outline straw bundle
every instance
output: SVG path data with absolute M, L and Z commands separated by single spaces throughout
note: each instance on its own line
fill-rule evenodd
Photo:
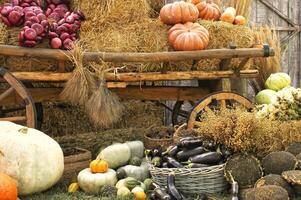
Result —
M 0 23 L 0 44 L 5 44 L 7 41 L 8 37 L 8 33 L 6 27 L 3 23 Z M 4 66 L 5 64 L 5 57 L 1 56 L 0 57 L 0 66 Z
M 269 44 L 270 47 L 274 48 L 275 52 L 275 56 L 274 57 L 253 59 L 253 65 L 259 70 L 260 74 L 260 79 L 258 83 L 258 84 L 260 88 L 258 88 L 259 90 L 264 89 L 264 83 L 267 78 L 273 73 L 275 73 L 281 71 L 281 47 L 280 40 L 278 34 L 269 27 L 267 26 L 263 26 L 265 27 L 252 27 L 254 33 L 255 43 L 259 45 L 264 44 Z
M 267 119 L 258 119 L 255 117 L 255 113 L 246 112 L 239 109 L 230 110 L 226 109 L 216 114 L 207 113 L 202 117 L 202 121 L 198 130 L 200 136 L 212 139 L 219 143 L 224 144 L 237 152 L 246 152 L 255 153 L 260 156 L 264 156 L 270 152 L 284 150 L 286 146 L 294 142 L 301 141 L 301 136 L 300 132 L 301 128 L 301 121 L 288 121 L 284 122 L 280 121 L 274 121 Z
M 87 20 L 91 26 L 90 28 L 96 29 L 101 27 L 104 23 L 125 24 L 132 22 L 138 22 L 148 16 L 150 12 L 150 7 L 146 0 L 74 0 L 74 5 L 75 9 L 81 10 L 85 15 Z

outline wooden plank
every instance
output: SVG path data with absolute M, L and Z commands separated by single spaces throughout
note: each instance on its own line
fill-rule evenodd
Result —
M 161 81 L 184 80 L 216 80 L 222 78 L 229 78 L 237 76 L 233 71 L 214 71 L 210 72 L 200 71 L 188 71 L 186 72 L 169 72 L 163 73 L 159 72 L 137 73 L 122 73 L 118 74 L 112 73 L 106 73 L 106 80 L 109 81 L 132 82 L 149 81 Z M 13 72 L 13 75 L 22 81 L 53 82 L 64 82 L 69 80 L 73 73 L 63 73 L 41 72 Z M 254 78 L 258 77 L 258 70 L 241 70 L 240 73 L 240 77 L 247 78 Z
M 164 87 L 166 86 L 158 87 L 153 87 L 149 86 L 147 87 L 133 86 L 129 86 L 126 88 L 114 88 L 110 90 L 114 92 L 121 98 L 124 99 L 153 100 L 197 100 L 203 97 L 209 93 L 207 89 L 195 87 Z M 64 101 L 60 95 L 62 88 L 32 88 L 27 90 L 29 90 L 35 102 L 58 101 Z M 16 95 L 13 94 L 6 98 L 0 101 L 0 105 L 4 106 L 8 106 L 17 104 L 21 103 L 22 99 Z M 5 90 L 0 90 L 0 93 L 4 91 Z
M 18 116 L 16 117 L 10 117 L 4 118 L 0 118 L 0 121 L 8 121 L 16 123 L 24 122 L 28 121 L 27 120 L 26 116 Z
M 107 62 L 159 62 L 176 61 L 193 60 L 197 60 L 215 58 L 217 59 L 255 57 L 264 57 L 264 52 L 262 48 L 242 48 L 238 49 L 214 49 L 198 51 L 183 51 L 165 52 L 143 53 L 120 53 L 98 52 L 88 52 L 84 53 L 84 60 L 90 62 L 95 62 L 99 63 L 104 61 Z M 32 57 L 53 59 L 60 60 L 69 60 L 69 57 L 67 55 L 73 53 L 68 51 L 50 49 L 34 48 L 30 48 L 30 51 L 28 48 L 5 45 L 0 45 L 0 55 L 7 56 L 13 56 Z M 272 48 L 270 51 L 270 56 L 274 56 L 275 52 Z

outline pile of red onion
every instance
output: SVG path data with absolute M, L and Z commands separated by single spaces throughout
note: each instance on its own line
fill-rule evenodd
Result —
M 39 6 L 40 8 L 41 4 L 41 1 L 39 0 L 12 0 L 12 4 L 16 6 L 17 5 L 23 7 L 23 8 L 33 6 Z
M 83 17 L 80 13 L 76 12 L 67 12 L 64 17 L 65 18 L 61 19 L 58 23 L 53 23 L 50 29 L 49 36 L 51 40 L 51 47 L 56 49 L 61 48 L 67 49 L 71 49 L 72 47 L 73 42 L 77 40 L 77 32 L 79 31 L 81 23 L 80 20 L 84 19 L 83 18 Z
M 10 27 L 15 26 L 19 26 L 24 25 L 23 29 L 19 34 L 19 45 L 27 47 L 33 47 L 37 44 L 42 41 L 44 37 L 49 36 L 50 40 L 51 47 L 57 49 L 71 49 L 74 41 L 78 40 L 78 31 L 80 30 L 81 20 L 85 20 L 83 14 L 79 12 L 71 12 L 68 6 L 69 0 L 46 0 L 47 6 L 45 13 L 41 8 L 41 4 L 40 0 L 12 0 L 11 4 L 7 3 L 0 7 L 0 18 L 3 23 Z
M 9 27 L 16 26 L 21 26 L 24 22 L 24 15 L 23 8 L 19 6 L 13 6 L 13 4 L 7 3 L 6 3 L 2 6 L 0 6 L 0 15 L 1 21 Z
M 38 43 L 42 42 L 43 38 L 47 35 L 49 26 L 48 23 L 47 19 L 41 8 L 36 6 L 30 6 L 32 7 L 28 7 L 24 8 L 25 21 L 23 29 L 19 34 L 19 45 L 22 46 L 29 47 L 33 47 Z

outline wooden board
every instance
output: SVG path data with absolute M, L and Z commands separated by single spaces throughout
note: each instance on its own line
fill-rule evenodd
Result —
M 206 88 L 183 87 L 153 87 L 149 86 L 147 87 L 133 86 L 129 86 L 126 88 L 113 88 L 112 91 L 116 93 L 120 98 L 125 99 L 151 100 L 197 100 L 207 95 L 209 92 Z M 62 101 L 60 94 L 63 88 L 32 88 L 27 90 L 29 90 L 35 102 L 58 101 Z M 1 105 L 4 106 L 14 105 L 20 103 L 21 99 L 18 95 L 13 94 L 1 101 L 0 102 Z M 0 90 L 1 94 L 4 90 Z

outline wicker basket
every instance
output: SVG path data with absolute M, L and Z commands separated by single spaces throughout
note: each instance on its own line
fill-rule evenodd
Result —
M 228 184 L 224 176 L 224 168 L 225 164 L 215 166 L 203 168 L 178 168 L 174 169 L 168 168 L 157 168 L 153 166 L 150 167 L 150 172 L 154 181 L 161 186 L 165 187 L 167 183 L 167 178 L 168 174 L 172 172 L 175 173 L 176 183 L 177 188 L 185 195 L 188 197 L 191 197 L 201 193 L 205 193 L 212 194 L 222 193 L 226 191 L 228 187 Z
M 164 128 L 163 126 L 161 127 L 151 127 L 145 132 L 144 137 L 144 142 L 145 148 L 150 149 L 160 146 L 164 149 L 168 148 L 169 146 L 173 144 L 173 137 L 168 138 L 164 139 L 157 139 L 149 137 L 148 135 L 153 129 L 157 129 Z

